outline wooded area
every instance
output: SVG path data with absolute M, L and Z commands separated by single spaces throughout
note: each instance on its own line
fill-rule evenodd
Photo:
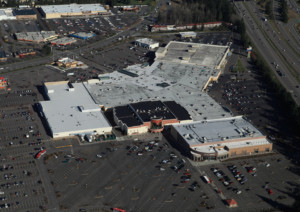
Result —
M 233 13 L 233 8 L 228 0 L 186 0 L 182 1 L 178 0 L 172 2 L 172 6 L 168 8 L 168 9 L 164 11 L 160 11 L 158 18 L 158 22 L 161 24 L 172 24 L 179 25 L 184 24 L 199 23 L 206 22 L 219 21 L 232 22 L 231 17 Z
M 288 22 L 288 9 L 287 2 L 285 0 L 281 0 L 280 2 L 281 6 L 280 10 L 282 19 L 283 22 L 286 23 Z

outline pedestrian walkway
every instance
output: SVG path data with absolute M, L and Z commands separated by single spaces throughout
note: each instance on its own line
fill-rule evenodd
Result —
M 188 159 L 193 166 L 198 167 L 210 165 L 217 164 L 218 164 L 222 161 L 217 160 L 207 161 L 202 161 L 200 162 L 194 161 L 190 159 Z

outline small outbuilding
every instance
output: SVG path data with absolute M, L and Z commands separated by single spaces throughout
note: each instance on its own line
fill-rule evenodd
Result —
M 159 47 L 159 43 L 151 39 L 147 38 L 140 38 L 142 39 L 138 39 L 135 41 L 135 45 L 143 47 L 149 49 L 153 49 Z
M 183 38 L 196 38 L 197 34 L 196 32 L 190 31 L 188 32 L 179 32 L 180 37 Z

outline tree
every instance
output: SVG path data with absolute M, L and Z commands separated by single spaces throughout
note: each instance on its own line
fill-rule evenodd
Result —
M 50 49 L 49 45 L 45 44 L 42 49 L 41 52 L 45 55 L 50 55 L 51 51 L 51 47 Z
M 272 11 L 272 1 L 268 1 L 265 6 L 265 11 L 268 16 L 270 17 L 268 18 L 273 18 Z
M 201 29 L 199 30 L 204 31 L 204 27 L 205 29 L 204 24 L 203 22 L 201 25 Z
M 196 31 L 197 29 L 197 25 L 195 23 L 192 28 L 192 31 Z
M 7 1 L 7 6 L 10 7 L 16 7 L 18 5 L 16 1 L 17 0 L 11 0 Z
M 281 0 L 281 14 L 283 22 L 287 23 L 288 21 L 288 9 L 287 4 L 285 0 Z
M 220 21 L 231 22 L 231 17 L 233 13 L 233 9 L 229 1 L 230 0 L 201 0 L 201 4 L 199 0 L 186 0 L 178 4 L 172 4 L 172 7 L 165 12 L 159 15 L 159 23 L 162 24 L 166 23 L 171 24 L 176 24 L 180 25 L 211 21 Z

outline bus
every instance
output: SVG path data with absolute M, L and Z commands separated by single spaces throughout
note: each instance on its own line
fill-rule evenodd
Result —
M 36 159 L 40 159 L 42 155 L 43 156 L 46 152 L 46 149 L 43 149 L 45 150 L 41 150 L 40 153 L 39 151 L 35 157 Z

